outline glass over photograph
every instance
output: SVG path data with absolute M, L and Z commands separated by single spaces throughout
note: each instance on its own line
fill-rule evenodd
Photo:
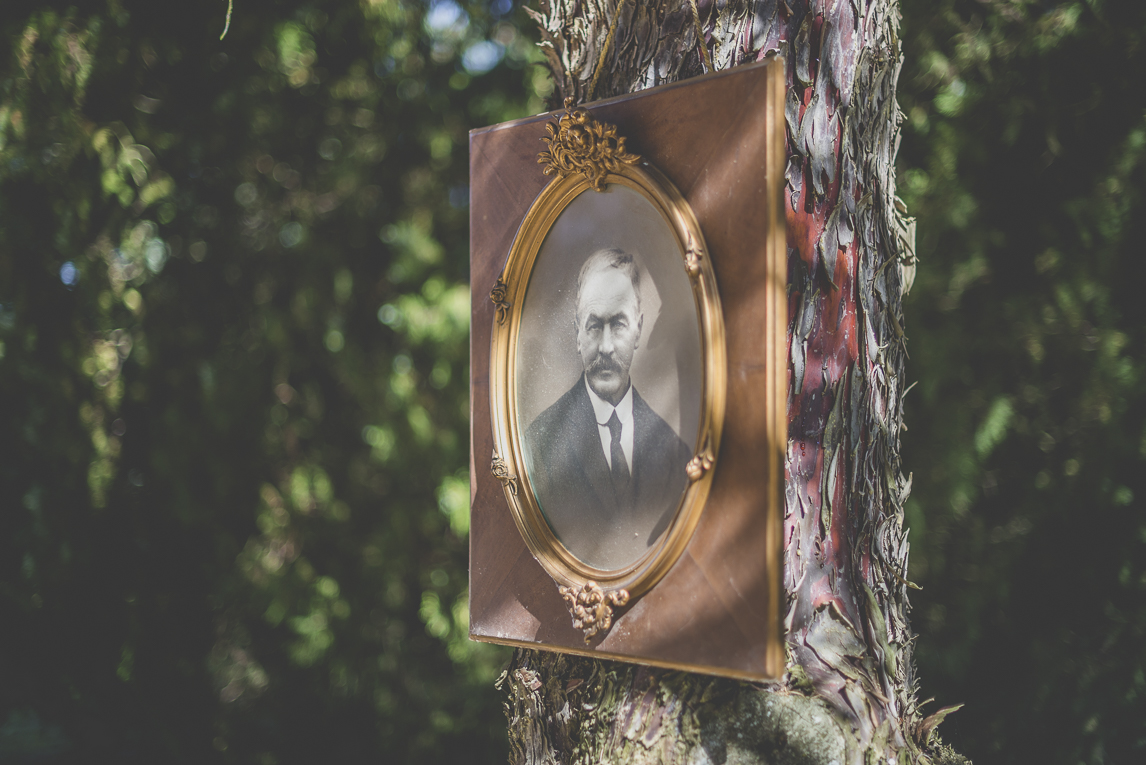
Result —
M 528 480 L 548 524 L 563 546 L 584 564 L 600 570 L 616 571 L 637 562 L 669 527 L 688 485 L 686 466 L 697 445 L 703 385 L 702 353 L 698 315 L 681 247 L 669 222 L 641 192 L 614 182 L 603 192 L 588 190 L 577 196 L 559 215 L 542 244 L 532 270 L 522 308 L 516 356 L 516 415 Z

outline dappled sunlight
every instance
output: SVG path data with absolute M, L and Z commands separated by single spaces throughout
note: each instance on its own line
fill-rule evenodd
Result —
M 134 751 L 203 759 L 224 752 L 254 762 L 359 758 L 369 750 L 407 760 L 504 759 L 500 704 L 492 687 L 506 651 L 468 641 L 466 570 L 468 534 L 468 129 L 541 111 L 548 90 L 524 16 L 510 4 L 364 0 L 357 4 L 296 1 L 267 14 L 238 4 L 223 42 L 217 8 L 181 5 L 159 18 L 150 4 L 127 0 L 105 9 L 37 12 L 0 26 L 18 48 L 0 74 L 0 380 L 20 407 L 4 413 L 5 452 L 16 453 L 0 485 L 15 533 L 2 536 L 16 567 L 11 591 L 25 682 L 45 682 L 43 697 L 77 726 L 61 739 L 74 753 Z M 33 668 L 52 664 L 59 672 L 43 679 Z
M 900 193 L 918 222 L 918 279 L 905 305 L 911 373 L 920 383 L 905 399 L 904 467 L 914 472 L 913 494 L 905 506 L 912 542 L 910 577 L 924 588 L 912 597 L 923 697 L 936 696 L 938 706 L 966 701 L 943 736 L 971 759 L 1091 762 L 1133 759 L 1141 747 L 1141 705 L 1146 693 L 1141 652 L 1143 575 L 1142 478 L 1143 314 L 1131 274 L 1139 258 L 1146 155 L 1146 128 L 1136 74 L 1142 64 L 1143 7 L 1138 3 L 1090 2 L 1019 3 L 972 6 L 905 1 L 905 66 L 898 91 L 906 119 L 900 156 Z

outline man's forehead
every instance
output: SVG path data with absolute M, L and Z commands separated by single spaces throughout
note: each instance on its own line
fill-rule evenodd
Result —
M 604 303 L 627 302 L 631 300 L 636 303 L 637 295 L 629 276 L 619 269 L 610 269 L 592 273 L 587 277 L 582 285 L 578 299 L 579 304 L 585 306 L 598 306 Z

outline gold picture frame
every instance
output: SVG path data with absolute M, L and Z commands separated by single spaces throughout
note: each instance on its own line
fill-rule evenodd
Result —
M 651 589 L 676 562 L 688 543 L 704 509 L 718 456 L 725 411 L 727 370 L 723 314 L 716 281 L 699 223 L 689 204 L 672 183 L 650 163 L 625 150 L 625 142 L 613 126 L 596 121 L 588 111 L 566 104 L 566 114 L 547 126 L 549 148 L 539 155 L 540 172 L 556 176 L 541 192 L 526 215 L 511 246 L 504 270 L 489 296 L 496 307 L 493 321 L 490 358 L 490 402 L 494 447 L 490 469 L 501 484 L 515 522 L 530 551 L 559 588 L 577 627 L 584 632 L 586 640 L 611 626 L 614 607 L 622 606 Z M 529 477 L 518 413 L 517 357 L 527 291 L 544 242 L 560 217 L 581 194 L 600 194 L 609 189 L 626 189 L 643 197 L 660 215 L 679 247 L 679 271 L 691 286 L 700 350 L 700 414 L 684 491 L 667 527 L 640 557 L 618 568 L 602 569 L 585 562 L 562 542 L 545 517 Z
M 785 458 L 787 443 L 788 324 L 787 257 L 785 226 L 785 67 L 774 58 L 584 105 L 470 131 L 471 364 L 469 630 L 472 640 L 754 680 L 776 680 L 785 672 L 783 561 Z M 557 405 L 590 388 L 591 345 L 582 345 L 581 297 L 596 268 L 589 246 L 622 249 L 640 263 L 640 278 L 627 270 L 645 327 L 630 363 L 636 430 L 636 391 L 674 432 L 671 459 L 653 458 L 675 477 L 690 460 L 706 494 L 696 515 L 665 500 L 662 519 L 638 540 L 627 527 L 639 513 L 620 520 L 598 489 L 612 479 L 612 431 L 590 395 L 604 456 L 592 449 L 591 414 Z M 701 329 L 689 269 L 719 298 L 703 301 L 723 322 L 705 337 L 723 337 L 723 372 L 700 373 Z M 569 486 L 597 481 L 562 518 L 549 498 L 554 475 L 573 475 L 588 452 L 597 466 Z M 704 378 L 704 398 L 722 388 L 723 417 L 702 428 L 700 382 Z M 598 559 L 592 547 L 600 538 L 628 539 L 623 557 Z M 545 517 L 578 554 L 571 562 L 546 535 Z M 539 440 L 541 433 L 581 433 L 564 455 L 539 445 L 573 442 L 575 438 Z M 557 407 L 571 427 L 539 429 Z M 531 504 L 528 468 L 537 482 L 544 519 Z M 672 265 L 673 281 L 651 264 L 649 258 Z M 594 519 L 571 535 L 565 520 Z M 665 357 L 659 343 L 687 337 Z M 675 509 L 675 534 L 658 537 Z M 684 480 L 663 495 L 682 497 Z M 517 343 L 518 365 L 506 356 Z M 655 540 L 663 546 L 641 558 Z M 604 398 L 612 405 L 620 387 Z M 635 206 L 622 209 L 626 194 Z M 668 219 L 683 216 L 678 229 Z

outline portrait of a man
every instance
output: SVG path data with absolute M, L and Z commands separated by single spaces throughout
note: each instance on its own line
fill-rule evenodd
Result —
M 605 247 L 589 253 L 576 276 L 573 315 L 566 326 L 574 338 L 582 374 L 554 403 L 543 410 L 525 430 L 524 444 L 532 487 L 543 514 L 559 540 L 582 561 L 597 568 L 613 570 L 631 563 L 667 529 L 687 484 L 686 467 L 692 449 L 644 399 L 632 380 L 633 359 L 645 338 L 645 318 L 642 308 L 642 267 L 634 255 L 618 247 Z

